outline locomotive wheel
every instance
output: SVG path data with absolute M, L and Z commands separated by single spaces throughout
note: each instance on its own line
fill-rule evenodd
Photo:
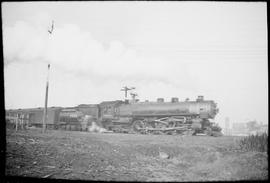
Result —
M 134 120 L 132 127 L 133 131 L 135 131 L 137 133 L 141 133 L 145 131 L 145 123 L 144 122 L 140 120 L 136 120 L 135 122 Z

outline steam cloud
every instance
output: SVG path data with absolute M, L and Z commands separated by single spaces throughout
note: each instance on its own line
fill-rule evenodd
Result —
M 185 69 L 176 67 L 158 58 L 142 56 L 135 50 L 126 46 L 121 42 L 117 40 L 109 42 L 108 45 L 95 39 L 90 32 L 84 30 L 73 24 L 59 24 L 55 21 L 54 29 L 52 35 L 47 32 L 50 28 L 52 18 L 45 14 L 41 14 L 28 21 L 18 21 L 13 25 L 3 25 L 3 41 L 5 76 L 5 97 L 9 107 L 27 107 L 39 106 L 43 103 L 44 85 L 46 74 L 46 64 L 51 63 L 50 84 L 50 105 L 57 106 L 61 105 L 66 106 L 71 106 L 83 103 L 97 103 L 106 100 L 121 99 L 123 93 L 119 91 L 122 85 L 135 86 L 140 99 L 151 99 L 152 96 L 154 101 L 156 97 L 166 97 L 163 93 L 168 90 L 170 96 L 177 96 L 178 92 L 176 86 L 181 86 L 181 93 L 183 94 L 185 89 L 191 86 L 186 73 Z M 31 102 L 27 101 L 31 97 Z M 111 88 L 110 92 L 107 91 Z
M 47 30 L 49 29 L 50 21 L 46 20 L 43 25 L 32 24 L 20 21 L 13 26 L 7 26 L 3 28 L 4 54 L 5 67 L 6 66 L 13 62 L 27 63 L 46 62 L 75 74 L 97 76 L 101 78 L 106 76 L 110 76 L 110 78 L 128 78 L 132 80 L 135 78 L 143 81 L 146 80 L 156 80 L 165 82 L 169 82 L 168 77 L 168 71 L 164 74 L 164 71 L 173 70 L 169 65 L 156 58 L 147 58 L 139 57 L 135 50 L 125 47 L 121 42 L 116 40 L 109 43 L 107 48 L 100 42 L 93 38 L 90 32 L 83 31 L 80 27 L 72 24 L 58 25 L 55 22 L 55 27 L 52 35 L 48 34 Z

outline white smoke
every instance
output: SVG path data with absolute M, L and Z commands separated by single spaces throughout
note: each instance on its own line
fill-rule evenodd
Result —
M 5 66 L 7 66 L 13 62 L 43 62 L 50 63 L 55 66 L 58 66 L 70 72 L 78 73 L 82 74 L 82 73 L 94 75 L 101 77 L 105 76 L 111 76 L 111 78 L 130 78 L 131 80 L 135 77 L 141 80 L 157 80 L 162 81 L 168 79 L 168 70 L 174 70 L 166 62 L 162 62 L 157 58 L 145 58 L 137 56 L 136 50 L 128 48 L 119 41 L 117 40 L 110 42 L 108 48 L 105 48 L 102 43 L 94 39 L 90 32 L 82 30 L 79 26 L 72 24 L 68 24 L 60 25 L 55 22 L 53 33 L 51 35 L 46 31 L 50 29 L 50 24 L 49 17 L 43 16 L 39 16 L 43 22 L 35 23 L 35 21 L 29 22 L 16 22 L 15 25 L 7 26 L 3 27 L 3 36 L 4 54 Z
M 3 27 L 3 43 L 5 74 L 5 94 L 7 105 L 12 108 L 16 106 L 21 107 L 39 107 L 43 105 L 44 86 L 46 75 L 46 64 L 51 63 L 50 82 L 50 100 L 49 105 L 66 106 L 71 106 L 82 103 L 97 103 L 106 100 L 122 99 L 123 93 L 119 91 L 122 86 L 127 85 L 136 86 L 140 98 L 154 99 L 161 96 L 163 92 L 174 86 L 179 85 L 189 87 L 189 82 L 187 73 L 183 67 L 178 68 L 158 58 L 142 56 L 134 49 L 127 46 L 117 39 L 106 43 L 99 41 L 89 32 L 74 24 L 59 24 L 57 20 L 54 21 L 54 29 L 52 34 L 47 33 L 52 23 L 52 18 L 44 13 L 42 13 L 33 18 L 22 21 L 18 21 L 14 24 L 5 24 Z M 177 96 L 177 90 L 174 88 L 172 95 Z M 158 87 L 153 93 L 156 83 Z

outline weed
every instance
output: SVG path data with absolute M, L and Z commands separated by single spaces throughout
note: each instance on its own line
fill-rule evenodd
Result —
M 241 140 L 240 140 L 239 144 L 241 149 L 244 150 L 248 151 L 252 151 L 267 152 L 268 150 L 268 134 L 266 133 L 262 133 L 264 134 L 249 135 L 251 136 L 246 137 Z

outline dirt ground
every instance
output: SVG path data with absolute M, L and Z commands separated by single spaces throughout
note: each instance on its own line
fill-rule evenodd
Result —
M 268 156 L 266 153 L 254 152 L 243 152 L 238 149 L 236 144 L 240 137 L 218 137 L 196 136 L 158 135 L 118 134 L 114 133 L 100 134 L 87 132 L 65 131 L 56 131 L 52 130 L 48 131 L 44 134 L 41 133 L 41 129 L 30 129 L 32 130 L 22 131 L 7 130 L 6 142 L 6 176 L 19 176 L 58 179 L 64 179 L 116 181 L 202 181 L 225 180 L 268 180 Z M 166 158 L 160 157 L 162 153 L 166 153 L 170 157 Z

